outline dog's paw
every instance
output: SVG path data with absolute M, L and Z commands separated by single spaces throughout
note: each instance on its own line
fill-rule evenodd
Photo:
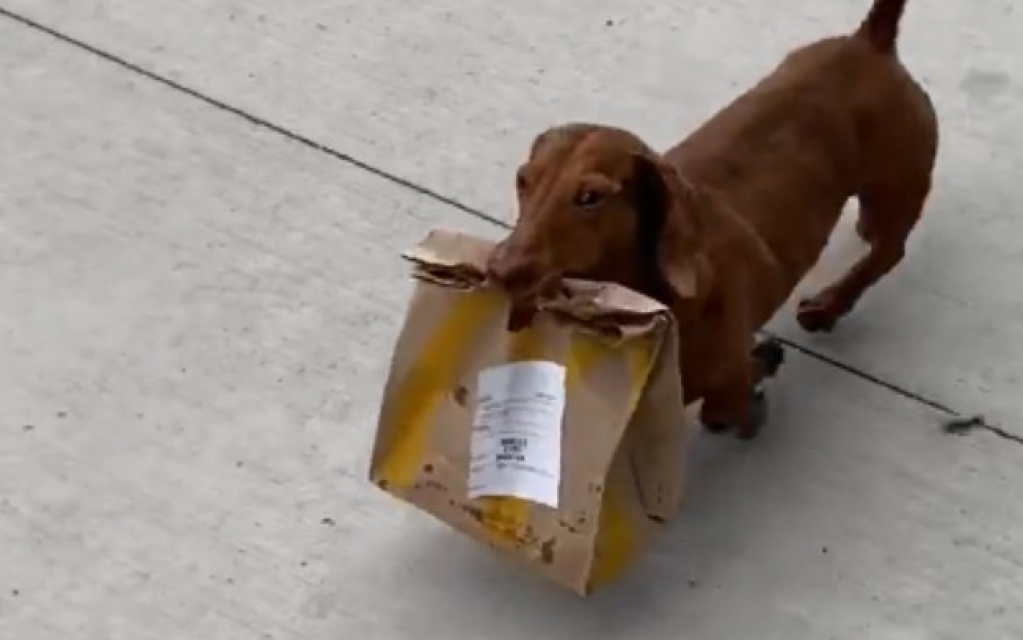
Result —
M 811 333 L 822 332 L 829 332 L 833 330 L 843 312 L 835 302 L 833 296 L 823 293 L 816 296 L 802 300 L 799 304 L 796 316 L 797 321 L 804 330 Z
M 768 419 L 768 402 L 766 392 L 761 388 L 756 388 L 753 393 L 750 421 L 745 428 L 739 430 L 737 435 L 739 439 L 747 441 L 753 440 L 759 436 Z
M 729 426 L 723 423 L 719 422 L 710 422 L 708 423 L 704 423 L 704 428 L 710 433 L 717 434 L 721 434 L 726 432 L 730 430 Z
M 785 349 L 781 342 L 774 338 L 768 338 L 757 343 L 752 352 L 753 356 L 759 361 L 763 369 L 763 374 L 765 378 L 774 377 L 784 363 L 785 359 Z
M 768 418 L 768 405 L 767 394 L 763 387 L 759 385 L 752 390 L 748 414 L 739 420 L 737 416 L 732 416 L 732 419 L 717 415 L 702 416 L 701 421 L 705 430 L 713 434 L 733 433 L 740 440 L 748 441 L 755 439 L 760 433 Z

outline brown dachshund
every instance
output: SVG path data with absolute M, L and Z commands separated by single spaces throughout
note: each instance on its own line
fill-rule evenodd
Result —
M 856 303 L 860 296 L 902 260 L 906 241 L 928 197 L 937 148 L 937 118 L 928 96 L 898 60 L 895 39 L 906 0 L 877 0 L 854 34 L 823 39 L 790 53 L 778 68 L 675 147 L 660 156 L 632 134 L 619 129 L 584 123 L 562 125 L 540 134 L 516 177 L 520 212 L 514 230 L 495 250 L 487 267 L 491 279 L 507 288 L 514 301 L 510 329 L 526 324 L 539 298 L 549 294 L 562 277 L 613 281 L 649 295 L 670 307 L 677 318 L 681 337 L 680 362 L 687 403 L 703 399 L 701 419 L 711 431 L 734 430 L 742 439 L 756 436 L 766 407 L 755 388 L 780 365 L 781 349 L 775 344 L 755 345 L 755 332 L 773 316 L 820 256 L 850 196 L 859 199 L 858 231 L 871 248 L 843 277 L 799 305 L 797 319 L 807 331 L 829 331 Z

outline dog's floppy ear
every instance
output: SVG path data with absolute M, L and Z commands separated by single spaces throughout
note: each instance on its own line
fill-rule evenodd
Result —
M 682 298 L 692 298 L 698 294 L 698 269 L 703 238 L 704 203 L 693 187 L 685 181 L 679 171 L 655 155 L 637 154 L 635 158 L 635 204 L 639 218 L 637 222 L 638 243 L 646 279 L 660 289 L 663 303 L 669 294 Z

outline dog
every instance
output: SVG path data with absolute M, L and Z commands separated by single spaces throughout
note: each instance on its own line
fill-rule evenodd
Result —
M 821 39 L 790 52 L 775 70 L 671 149 L 659 155 L 636 136 L 622 129 L 587 123 L 567 123 L 539 134 L 515 178 L 520 213 L 509 235 L 497 244 L 487 263 L 487 278 L 506 289 L 512 301 L 509 330 L 522 329 L 543 297 L 555 294 L 563 277 L 615 282 L 658 300 L 672 310 L 681 335 L 680 362 L 686 404 L 702 399 L 701 419 L 708 431 L 732 431 L 743 440 L 756 437 L 764 421 L 766 401 L 757 389 L 780 366 L 784 350 L 776 343 L 755 343 L 755 333 L 776 313 L 821 255 L 848 199 L 855 196 L 859 204 L 857 232 L 870 246 L 865 255 L 831 285 L 799 303 L 796 319 L 807 332 L 830 331 L 870 288 L 903 259 L 907 238 L 919 219 L 930 190 L 938 143 L 937 116 L 929 97 L 898 59 L 897 34 L 907 0 L 876 0 L 855 32 Z

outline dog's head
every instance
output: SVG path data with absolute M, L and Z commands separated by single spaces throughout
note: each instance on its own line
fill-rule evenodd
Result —
M 555 292 L 562 277 L 616 282 L 669 304 L 675 299 L 694 295 L 696 286 L 695 258 L 699 250 L 703 227 L 701 205 L 695 191 L 680 174 L 634 135 L 619 129 L 587 124 L 570 124 L 550 129 L 536 138 L 526 161 L 515 176 L 520 212 L 511 234 L 495 248 L 488 265 L 488 276 L 507 290 L 513 299 L 513 328 L 527 323 L 538 298 Z

